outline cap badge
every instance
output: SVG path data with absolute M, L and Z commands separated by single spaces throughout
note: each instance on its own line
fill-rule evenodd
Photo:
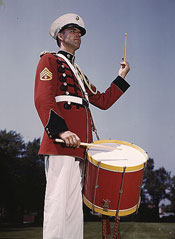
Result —
M 52 80 L 52 72 L 49 71 L 49 69 L 45 67 L 41 73 L 40 74 L 40 80 L 45 81 Z
M 78 21 L 79 20 L 79 16 L 76 16 L 76 20 Z

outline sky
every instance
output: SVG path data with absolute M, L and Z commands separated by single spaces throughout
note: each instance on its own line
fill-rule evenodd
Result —
M 124 51 L 124 36 L 127 32 L 127 59 L 131 69 L 126 78 L 127 81 L 131 86 L 121 98 L 106 112 L 91 106 L 91 110 L 101 139 L 113 139 L 125 141 L 136 144 L 146 151 L 149 157 L 154 159 L 155 168 L 164 167 L 175 176 L 175 109 L 174 105 L 175 99 L 175 56 L 175 30 L 174 26 L 175 18 L 174 10 L 175 6 L 175 0 L 87 0 L 0 0 L 0 66 L 1 72 L 0 101 L 0 130 L 13 130 L 21 134 L 26 142 L 31 141 L 35 138 L 42 137 L 43 129 L 34 106 L 33 96 L 35 75 L 40 53 L 45 50 L 52 51 L 59 51 L 55 41 L 48 33 L 51 23 L 58 17 L 66 13 L 75 13 L 80 15 L 84 20 L 87 33 L 82 39 L 81 47 L 76 53 L 76 61 L 92 83 L 102 92 L 106 90 L 118 74 L 119 67 Z

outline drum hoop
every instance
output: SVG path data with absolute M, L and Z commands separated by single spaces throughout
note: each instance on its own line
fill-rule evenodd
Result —
M 92 208 L 95 212 L 105 215 L 112 216 L 116 216 L 116 210 L 107 209 L 109 210 L 105 211 L 103 208 L 96 205 L 93 205 L 83 194 L 83 200 L 86 206 L 90 208 L 92 211 Z M 138 208 L 140 204 L 140 197 L 139 200 L 138 204 L 137 204 L 131 208 L 120 210 L 119 211 L 118 217 L 119 216 L 126 216 L 131 214 L 137 211 Z
M 148 155 L 147 154 L 143 149 L 136 145 L 131 143 L 125 142 L 127 141 L 111 140 L 98 140 L 100 141 L 95 141 L 94 144 L 105 143 L 114 143 L 126 145 L 136 149 L 142 153 L 146 161 L 141 164 L 134 166 L 130 166 L 126 167 L 125 173 L 126 172 L 135 172 L 140 170 L 144 168 L 148 159 Z M 92 157 L 87 151 L 88 156 L 88 160 L 93 164 L 97 166 L 97 164 L 100 168 L 112 171 L 119 172 L 123 172 L 124 168 L 125 167 L 120 166 L 108 165 L 104 163 L 100 163 L 100 167 L 99 165 L 99 161 L 96 160 L 92 158 Z M 92 147 L 94 146 L 89 146 L 88 149 Z

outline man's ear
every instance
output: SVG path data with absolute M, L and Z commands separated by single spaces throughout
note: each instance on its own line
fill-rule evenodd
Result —
M 61 31 L 59 34 L 58 32 L 58 38 L 61 42 L 63 39 L 63 35 Z

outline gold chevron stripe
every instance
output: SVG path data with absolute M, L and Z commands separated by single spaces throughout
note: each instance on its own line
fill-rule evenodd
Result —
M 50 71 L 49 70 L 46 66 L 40 74 L 40 80 L 45 81 L 52 80 L 52 72 Z

